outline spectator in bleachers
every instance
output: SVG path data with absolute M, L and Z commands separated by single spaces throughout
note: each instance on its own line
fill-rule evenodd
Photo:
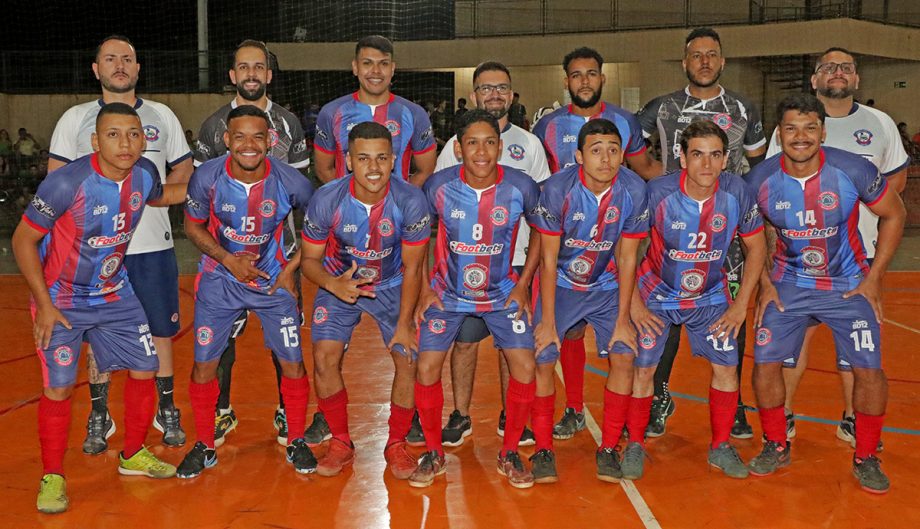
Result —
M 509 110 L 509 119 L 511 123 L 526 130 L 530 130 L 529 124 L 527 121 L 527 111 L 525 106 L 520 103 L 520 93 L 515 92 L 513 96 L 512 104 Z
M 194 138 L 193 131 L 190 129 L 186 129 L 184 132 L 186 141 L 188 146 L 190 150 L 194 152 L 196 145 L 196 141 Z
M 30 133 L 24 128 L 20 128 L 18 132 L 19 136 L 18 141 L 14 144 L 13 148 L 20 157 L 31 157 L 35 156 L 39 153 L 40 147 L 38 143 Z
M 10 156 L 13 152 L 13 147 L 8 131 L 5 129 L 0 129 L 0 157 L 6 158 Z

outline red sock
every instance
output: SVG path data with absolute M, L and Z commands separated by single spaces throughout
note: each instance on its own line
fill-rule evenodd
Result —
M 533 427 L 536 444 L 535 451 L 544 450 L 553 450 L 553 439 L 552 434 L 555 398 L 555 394 L 551 394 L 546 396 L 535 396 L 531 411 L 531 422 Z
M 441 441 L 441 423 L 444 401 L 442 382 L 439 380 L 433 384 L 425 386 L 416 381 L 414 390 L 416 407 L 426 442 L 427 450 L 437 452 L 443 456 L 443 447 Z
M 516 452 L 524 428 L 528 420 L 535 396 L 536 381 L 525 384 L 510 376 L 506 397 L 506 421 L 503 441 L 502 452 L 512 451 Z
M 560 358 L 566 394 L 566 408 L 575 408 L 575 411 L 581 413 L 583 409 L 584 372 L 586 363 L 586 358 L 584 338 L 576 340 L 563 339 L 560 354 Z
M 787 440 L 786 431 L 786 423 L 784 407 L 781 405 L 776 407 L 767 409 L 760 407 L 759 414 L 762 426 L 763 432 L 767 439 L 785 446 Z
M 710 387 L 709 392 L 709 403 L 712 438 L 711 448 L 716 448 L 721 444 L 728 441 L 731 429 L 737 409 L 738 391 L 726 392 Z M 783 426 L 785 429 L 785 416 L 783 413 Z
M 333 437 L 343 442 L 347 445 L 350 445 L 351 439 L 349 434 L 347 408 L 348 400 L 347 389 L 343 388 L 342 390 L 326 398 L 318 398 L 318 408 L 323 413 L 328 424 Z
M 638 442 L 644 446 L 645 434 L 650 418 L 650 412 L 653 396 L 639 398 L 633 397 L 630 398 L 627 420 L 627 425 L 629 433 L 629 443 Z
M 306 426 L 306 413 L 309 397 L 310 385 L 306 374 L 299 378 L 290 378 L 283 375 L 281 379 L 281 392 L 285 407 L 286 417 L 288 424 L 288 445 L 293 440 L 303 437 Z M 345 428 L 347 433 L 347 414 L 345 420 Z
M 864 459 L 876 453 L 878 444 L 880 439 L 885 415 L 869 415 L 856 411 L 855 416 L 856 420 L 855 424 L 856 444 L 855 454 L 857 458 Z
M 411 427 L 412 418 L 414 413 L 414 408 L 404 408 L 392 402 L 390 404 L 390 415 L 388 423 L 389 429 L 389 436 L 386 447 L 395 442 L 403 441 L 406 437 Z
M 57 401 L 50 399 L 43 394 L 40 398 L 38 408 L 38 428 L 44 474 L 58 474 L 63 475 L 63 461 L 67 446 L 71 416 L 71 407 L 72 399 L 68 398 L 62 401 Z
M 615 448 L 617 445 L 627 418 L 631 396 L 616 393 L 605 388 L 604 393 L 604 419 L 602 427 L 602 439 L 601 448 Z
M 190 380 L 189 395 L 192 407 L 196 429 L 197 440 L 209 448 L 214 449 L 215 415 L 219 390 L 218 380 L 216 378 L 206 383 L 197 383 Z
M 124 391 L 124 403 L 125 409 L 124 422 L 125 430 L 123 456 L 129 458 L 135 454 L 142 448 L 155 413 L 155 401 L 156 397 L 155 382 L 153 378 L 147 379 L 136 379 L 129 376 L 126 381 Z

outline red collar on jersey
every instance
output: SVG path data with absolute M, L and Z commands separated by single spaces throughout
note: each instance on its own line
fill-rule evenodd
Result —
M 270 159 L 266 156 L 264 160 L 265 164 L 265 172 L 262 178 L 259 182 L 264 181 L 268 176 L 270 172 L 271 168 L 271 164 Z M 227 154 L 227 159 L 225 165 L 226 172 L 229 177 L 236 180 L 233 176 L 231 169 L 230 163 L 231 159 L 231 155 Z M 253 183 L 258 183 L 257 181 Z

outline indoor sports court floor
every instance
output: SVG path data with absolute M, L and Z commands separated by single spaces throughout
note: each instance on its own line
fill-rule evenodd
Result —
M 851 448 L 833 436 L 842 409 L 830 334 L 822 327 L 796 405 L 798 435 L 792 449 L 793 464 L 773 476 L 736 481 L 710 470 L 705 460 L 710 427 L 706 402 L 709 372 L 703 360 L 691 357 L 684 341 L 670 384 L 677 406 L 665 436 L 648 441 L 650 457 L 643 480 L 615 485 L 596 480 L 593 455 L 599 435 L 595 423 L 569 441 L 556 442 L 560 482 L 523 491 L 511 488 L 494 468 L 501 440 L 495 433 L 500 405 L 495 353 L 489 340 L 480 354 L 472 411 L 474 431 L 461 448 L 447 449 L 448 473 L 426 489 L 414 489 L 386 474 L 383 456 L 392 368 L 374 324 L 366 320 L 358 327 L 345 363 L 345 378 L 349 386 L 351 431 L 359 453 L 353 469 L 336 478 L 297 475 L 285 462 L 271 423 L 276 400 L 274 374 L 257 324 L 252 323 L 239 343 L 232 401 L 241 423 L 219 451 L 219 465 L 195 479 L 158 481 L 116 474 L 123 429 L 115 433 L 105 454 L 89 457 L 80 452 L 89 402 L 84 369 L 75 396 L 69 449 L 65 460 L 71 509 L 62 515 L 40 515 L 34 508 L 41 468 L 35 416 L 42 378 L 32 344 L 25 281 L 16 273 L 7 250 L 0 260 L 0 328 L 5 343 L 0 352 L 0 473 L 3 477 L 1 528 L 380 528 L 496 527 L 501 528 L 611 527 L 718 528 L 912 528 L 920 526 L 920 458 L 915 457 L 920 435 L 920 371 L 917 344 L 920 338 L 920 232 L 909 233 L 885 282 L 884 366 L 889 377 L 890 393 L 882 459 L 893 486 L 886 496 L 862 493 L 851 473 Z M 192 275 L 182 277 L 182 331 L 175 342 L 177 395 L 190 441 L 195 436 L 186 383 L 191 369 Z M 589 360 L 586 376 L 586 408 L 595 419 L 601 418 L 605 362 L 593 357 L 593 336 L 588 336 Z M 191 443 L 180 449 L 164 449 L 152 427 L 148 442 L 159 456 L 178 465 Z M 745 460 L 760 452 L 759 420 L 750 412 L 756 439 L 734 442 Z M 121 429 L 123 374 L 117 374 L 111 392 L 112 413 Z M 752 361 L 747 360 L 742 388 L 747 403 L 754 404 L 750 381 Z M 189 272 L 194 252 L 183 251 L 183 272 Z M 557 418 L 564 404 L 562 385 L 557 383 Z M 452 409 L 448 383 L 444 418 Z M 315 291 L 305 283 L 306 299 Z

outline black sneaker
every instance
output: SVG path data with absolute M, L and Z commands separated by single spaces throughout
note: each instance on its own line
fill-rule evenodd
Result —
M 286 415 L 285 409 L 278 407 L 274 413 L 273 422 L 273 426 L 277 433 L 276 440 L 279 444 L 286 447 L 287 445 L 288 431 Z
M 623 477 L 618 450 L 615 448 L 602 448 L 597 450 L 596 455 L 596 460 L 597 470 L 596 475 L 599 480 L 614 483 L 618 483 Z
M 535 445 L 535 437 L 533 432 L 529 427 L 525 425 L 520 439 L 519 440 L 518 446 L 531 446 Z M 504 437 L 505 421 L 505 412 L 503 409 L 500 413 L 498 425 L 496 432 L 499 437 Z
M 666 389 L 664 395 L 653 399 L 650 412 L 650 419 L 646 431 L 646 437 L 659 437 L 665 434 L 666 426 L 666 420 L 674 413 L 676 406 L 669 393 Z
M 788 440 L 783 444 L 768 440 L 763 445 L 762 452 L 751 460 L 748 465 L 750 473 L 756 476 L 765 476 L 773 473 L 780 468 L 788 466 L 791 461 L 790 454 L 791 444 Z
M 739 403 L 730 433 L 731 437 L 738 439 L 751 439 L 753 436 L 753 430 L 746 418 L 746 406 Z
M 91 455 L 97 455 L 103 452 L 108 448 L 107 439 L 113 435 L 116 430 L 115 424 L 108 413 L 100 413 L 92 409 L 87 422 L 87 434 L 82 447 L 84 453 Z
M 217 410 L 215 417 L 215 447 L 220 447 L 226 440 L 226 436 L 229 432 L 234 430 L 238 426 L 239 422 L 232 407 L 227 409 Z
M 792 439 L 796 437 L 796 432 L 795 417 L 793 412 L 787 409 L 785 412 L 786 427 L 787 439 Z
M 192 449 L 188 452 L 178 467 L 176 473 L 177 478 L 187 479 L 195 477 L 201 474 L 204 469 L 215 467 L 217 463 L 216 450 L 207 448 L 205 444 L 201 442 L 196 442 Z
M 293 439 L 291 446 L 290 444 L 286 449 L 286 458 L 287 462 L 292 463 L 296 472 L 304 474 L 314 473 L 316 471 L 317 461 L 312 451 L 303 438 Z
M 554 483 L 558 481 L 558 477 L 556 469 L 555 456 L 551 450 L 543 449 L 533 454 L 529 459 L 532 464 L 532 472 L 535 483 Z
M 180 412 L 178 408 L 173 407 L 171 408 L 160 408 L 156 413 L 153 424 L 154 428 L 163 433 L 162 440 L 163 444 L 170 447 L 179 447 L 185 444 L 186 440 L 186 435 L 180 424 Z
M 413 416 L 413 417 L 410 429 L 406 437 L 406 441 L 409 446 L 417 447 L 426 446 L 426 443 L 421 425 L 419 416 L 417 410 Z
M 576 433 L 585 429 L 586 423 L 584 412 L 576 412 L 574 408 L 565 408 L 563 416 L 558 423 L 554 425 L 553 432 L 553 438 L 557 440 L 562 440 L 571 439 Z
M 889 479 L 881 469 L 880 465 L 881 461 L 876 456 L 872 455 L 864 459 L 860 459 L 854 456 L 853 461 L 853 474 L 858 480 L 862 489 L 868 492 L 876 494 L 883 494 L 889 491 L 890 485 Z
M 856 428 L 856 421 L 855 417 L 848 417 L 844 411 L 841 421 L 838 426 L 836 434 L 837 438 L 850 444 L 851 448 L 856 448 L 856 436 L 855 432 Z M 883 441 L 880 439 L 876 448 L 876 452 L 882 452 L 884 448 Z
M 469 436 L 472 432 L 471 417 L 462 415 L 457 409 L 450 414 L 447 425 L 442 430 L 442 445 L 450 447 L 456 447 L 460 446 L 464 443 L 465 437 Z
M 305 432 L 303 437 L 309 447 L 313 447 L 317 446 L 333 437 L 328 425 L 322 412 L 318 412 L 313 415 L 312 422 Z

